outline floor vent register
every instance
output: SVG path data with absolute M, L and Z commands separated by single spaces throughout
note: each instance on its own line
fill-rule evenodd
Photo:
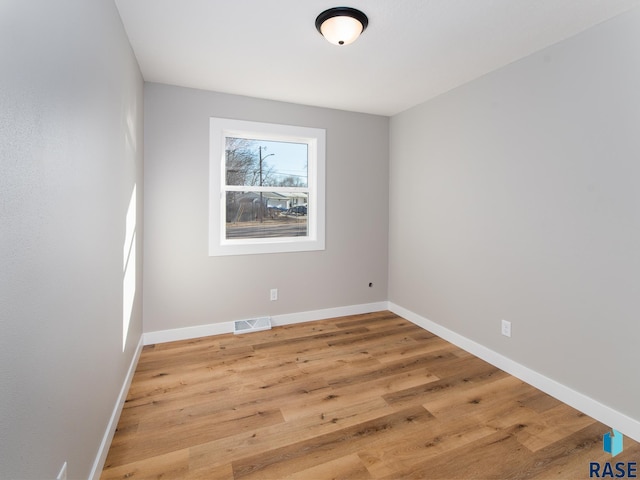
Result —
M 241 334 L 259 331 L 267 330 L 271 329 L 271 321 L 270 317 L 263 317 L 254 319 L 234 321 L 234 334 Z

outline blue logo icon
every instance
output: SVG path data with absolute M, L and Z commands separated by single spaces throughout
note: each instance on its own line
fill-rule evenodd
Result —
M 614 429 L 610 432 L 607 432 L 603 437 L 603 450 L 608 453 L 613 457 L 614 457 L 623 451 L 623 435 L 619 432 Z

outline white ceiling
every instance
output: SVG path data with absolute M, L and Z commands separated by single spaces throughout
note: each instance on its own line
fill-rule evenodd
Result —
M 149 81 L 290 102 L 384 115 L 395 114 L 606 20 L 640 4 L 640 0 L 351 0 L 347 2 L 327 0 L 115 0 L 145 80 Z M 315 29 L 315 17 L 327 8 L 344 5 L 360 9 L 369 16 L 369 27 L 353 45 L 341 47 L 329 44 Z

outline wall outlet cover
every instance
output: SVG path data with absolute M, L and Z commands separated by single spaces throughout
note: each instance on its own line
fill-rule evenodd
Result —
M 504 320 L 502 320 L 501 325 L 501 331 L 502 335 L 509 337 L 511 337 L 511 322 Z

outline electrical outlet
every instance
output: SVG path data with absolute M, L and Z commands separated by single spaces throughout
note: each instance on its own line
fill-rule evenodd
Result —
M 64 463 L 61 469 L 56 478 L 56 480 L 67 480 L 67 462 L 64 462 Z
M 504 320 L 502 320 L 501 325 L 501 334 L 507 337 L 511 337 L 511 322 Z
M 276 288 L 270 290 L 270 299 L 271 301 L 275 301 L 278 300 L 278 289 Z

